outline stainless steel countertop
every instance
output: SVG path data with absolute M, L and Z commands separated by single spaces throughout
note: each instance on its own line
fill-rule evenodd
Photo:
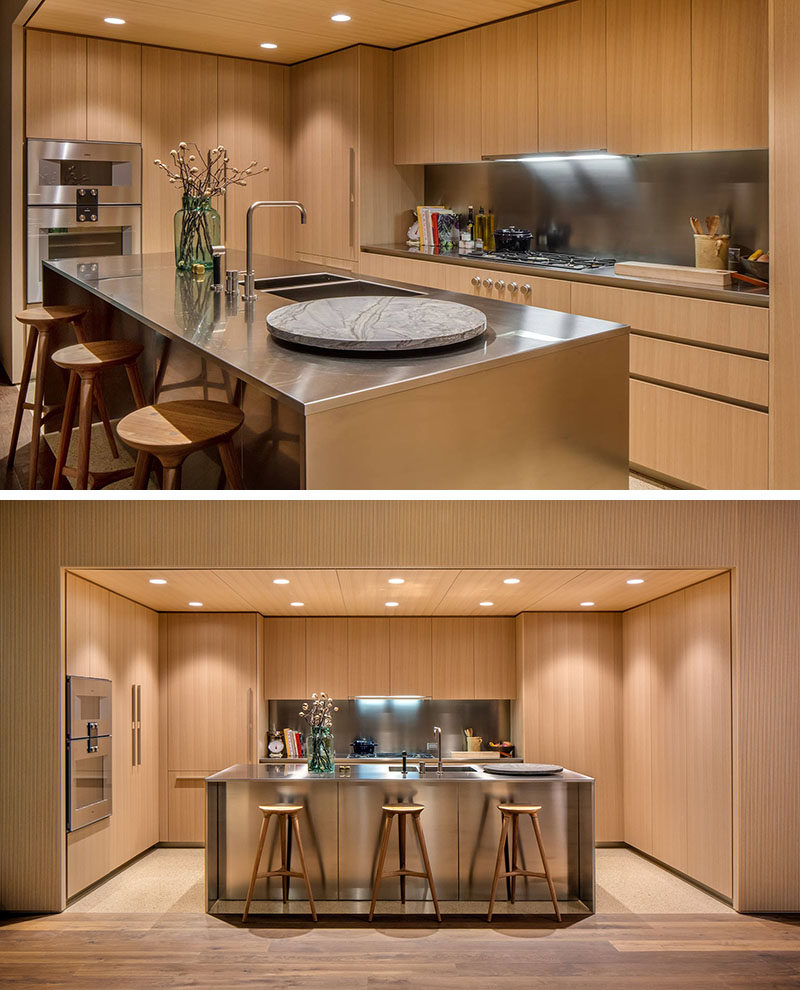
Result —
M 528 265 L 518 265 L 486 258 L 466 257 L 453 251 L 438 251 L 432 248 L 418 248 L 402 244 L 362 245 L 361 252 L 404 258 L 408 260 L 418 260 L 524 274 L 534 277 L 551 278 L 673 295 L 763 307 L 769 307 L 769 291 L 739 283 L 728 289 L 718 289 L 616 275 L 612 265 L 589 271 L 572 271 L 560 269 L 543 269 Z
M 522 305 L 423 288 L 428 297 L 470 304 L 487 315 L 488 331 L 483 337 L 458 347 L 427 353 L 360 357 L 322 353 L 296 348 L 273 339 L 266 327 L 266 314 L 293 301 L 271 293 L 261 293 L 250 307 L 239 301 L 235 311 L 227 311 L 225 294 L 212 291 L 209 274 L 198 282 L 188 273 L 177 273 L 171 253 L 117 257 L 69 259 L 43 262 L 49 268 L 162 335 L 182 341 L 240 378 L 306 415 L 523 360 L 535 359 L 536 355 L 583 345 L 600 336 L 627 334 L 629 329 L 618 324 Z M 351 274 L 337 269 L 260 256 L 254 261 L 257 276 L 266 277 L 322 271 Z M 245 267 L 243 252 L 229 251 L 227 262 L 230 269 Z M 368 277 L 372 282 L 403 286 L 391 280 Z
M 373 781 L 379 782 L 407 780 L 435 783 L 457 782 L 462 783 L 468 781 L 477 783 L 529 781 L 544 782 L 592 782 L 593 778 L 565 769 L 561 773 L 541 776 L 507 775 L 497 775 L 478 770 L 447 771 L 440 777 L 433 768 L 423 773 L 409 770 L 405 778 L 398 772 L 391 772 L 386 764 L 374 765 L 352 764 L 349 774 L 324 776 L 309 775 L 307 765 L 289 765 L 277 766 L 258 764 L 238 764 L 205 778 L 208 783 L 228 783 L 258 781 L 290 781 L 339 782 L 343 783 Z M 409 760 L 409 767 L 414 764 Z

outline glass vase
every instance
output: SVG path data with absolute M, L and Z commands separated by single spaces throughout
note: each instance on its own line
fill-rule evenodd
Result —
M 335 771 L 334 762 L 333 736 L 329 729 L 314 727 L 306 738 L 308 770 L 310 774 L 319 775 L 333 775 Z
M 174 237 L 176 266 L 178 270 L 190 270 L 194 264 L 201 264 L 207 269 L 212 269 L 212 246 L 220 242 L 220 216 L 211 204 L 210 198 L 183 195 L 181 208 L 174 214 Z

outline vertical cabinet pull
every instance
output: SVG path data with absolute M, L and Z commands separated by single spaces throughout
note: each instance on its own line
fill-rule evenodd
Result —
M 137 766 L 137 708 L 136 685 L 132 683 L 131 688 L 131 766 Z
M 350 147 L 349 152 L 349 246 L 353 249 L 355 241 L 355 168 L 356 164 L 355 159 L 355 149 Z
M 142 759 L 142 687 L 140 683 L 136 687 L 137 717 L 137 765 L 141 765 Z
M 247 729 L 248 735 L 247 749 L 248 751 L 248 763 L 255 763 L 254 756 L 253 744 L 254 730 L 254 697 L 253 690 L 251 687 L 248 691 Z

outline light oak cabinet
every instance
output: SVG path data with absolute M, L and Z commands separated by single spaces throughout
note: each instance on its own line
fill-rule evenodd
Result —
M 324 691 L 331 697 L 343 699 L 349 696 L 348 663 L 349 638 L 347 617 L 324 618 L 320 617 L 305 620 L 306 633 L 305 640 L 306 662 L 306 691 L 290 696 L 294 698 L 303 697 L 312 692 Z M 289 619 L 290 622 L 303 621 Z
M 623 702 L 625 841 L 728 897 L 732 896 L 732 851 L 731 644 L 730 575 L 724 574 L 624 613 Z
M 487 69 L 480 88 L 481 124 L 480 155 L 488 156 L 536 153 L 540 147 L 539 121 L 537 55 L 539 17 L 535 13 L 500 21 L 473 32 L 473 42 L 479 53 L 479 64 Z
M 26 35 L 26 137 L 66 140 L 85 140 L 87 135 L 87 39 L 79 36 L 29 30 Z
M 390 651 L 390 694 L 410 694 L 431 695 L 433 690 L 432 645 L 432 619 L 423 617 L 413 618 L 398 617 L 389 620 Z
M 488 617 L 473 619 L 474 690 L 476 698 L 511 699 L 516 697 L 516 660 L 515 619 L 511 617 Z
M 607 47 L 608 151 L 620 154 L 650 154 L 692 149 L 692 0 L 607 0 Z
M 475 699 L 474 634 L 473 628 L 474 622 L 470 617 L 454 617 L 450 618 L 437 618 L 432 627 L 433 686 L 432 697 L 442 699 Z
M 429 45 L 416 45 L 396 51 L 393 56 L 394 78 L 394 162 L 399 165 L 435 162 L 434 137 L 435 132 L 434 117 L 436 100 L 431 98 L 434 88 L 434 63 L 429 54 Z
M 390 658 L 391 653 L 389 621 L 381 617 L 348 618 L 348 695 L 387 695 L 391 693 Z
M 142 134 L 141 69 L 142 56 L 141 46 L 93 38 L 88 38 L 87 43 L 87 89 L 86 136 L 91 141 L 140 143 Z
M 565 312 L 571 312 L 571 285 L 569 281 L 550 278 L 533 277 L 526 273 L 507 272 L 456 265 L 449 265 L 446 272 L 446 288 L 451 291 L 502 301 L 528 305 Z
M 306 628 L 307 620 L 303 618 L 264 618 L 263 623 L 263 674 L 264 696 L 269 700 L 281 700 L 302 698 L 306 696 L 308 689 L 306 658 Z
M 538 26 L 538 114 L 539 120 L 538 151 L 554 153 L 599 150 L 607 148 L 606 45 L 606 0 L 578 0 L 574 2 L 543 9 L 535 16 Z M 567 83 L 564 72 L 564 66 L 569 66 Z

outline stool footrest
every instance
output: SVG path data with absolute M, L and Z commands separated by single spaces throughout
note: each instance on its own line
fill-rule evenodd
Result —
M 420 878 L 427 879 L 427 874 L 423 872 L 415 871 L 406 868 L 402 868 L 389 872 L 382 873 L 382 879 L 391 878 L 411 876 Z
M 276 877 L 292 877 L 300 879 L 304 879 L 303 873 L 289 870 L 280 869 L 260 874 L 257 874 L 256 879 L 266 879 Z
M 500 873 L 498 875 L 498 879 L 502 879 L 508 877 L 532 877 L 546 880 L 547 876 L 545 873 L 519 869 Z

